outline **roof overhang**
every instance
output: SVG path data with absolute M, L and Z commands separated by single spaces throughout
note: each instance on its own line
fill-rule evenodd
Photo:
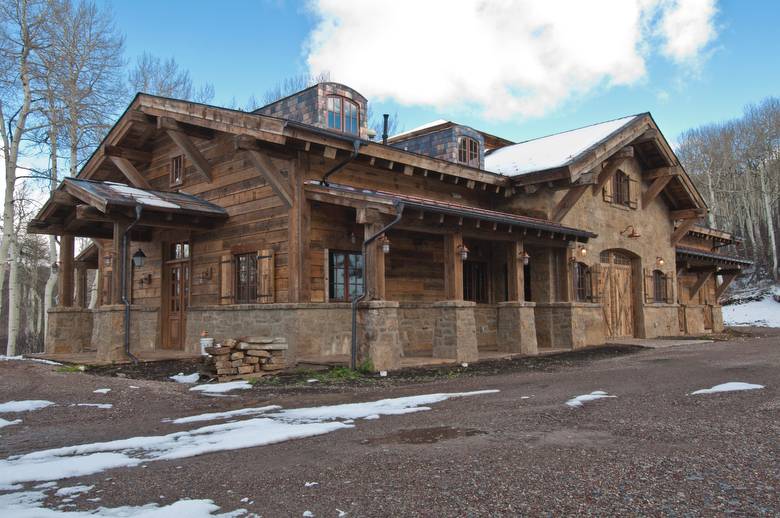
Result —
M 738 273 L 745 267 L 752 265 L 752 261 L 747 260 L 737 257 L 693 248 L 677 246 L 676 251 L 677 265 L 685 270 L 690 271 L 700 271 L 707 269 L 716 273 Z

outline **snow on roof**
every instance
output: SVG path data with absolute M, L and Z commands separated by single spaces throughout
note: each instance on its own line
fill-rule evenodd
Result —
M 485 156 L 485 170 L 509 176 L 517 176 L 533 172 L 551 169 L 564 166 L 588 149 L 597 144 L 635 120 L 639 115 L 625 117 L 539 138 L 500 148 L 490 153 Z
M 406 131 L 397 134 L 389 137 L 387 141 L 391 141 L 399 138 L 422 130 L 449 123 L 450 121 L 442 119 L 438 119 Z
M 132 198 L 138 203 L 142 205 L 157 207 L 176 209 L 181 209 L 180 205 L 164 200 L 158 196 L 150 192 L 122 184 L 111 182 L 105 182 L 109 187 L 110 189 L 118 194 Z

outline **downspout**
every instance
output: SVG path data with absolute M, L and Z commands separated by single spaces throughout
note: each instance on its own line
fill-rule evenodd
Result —
M 359 303 L 363 301 L 367 295 L 368 278 L 369 270 L 364 267 L 364 289 L 362 294 L 351 302 L 352 317 L 351 340 L 351 349 L 350 368 L 354 370 L 357 366 L 357 311 Z M 364 266 L 368 246 L 370 244 L 396 224 L 401 220 L 403 214 L 404 206 L 404 202 L 395 202 L 396 215 L 395 219 L 364 241 L 362 248 L 362 252 L 364 260 Z
M 321 179 L 322 184 L 328 186 L 327 178 L 339 171 L 357 157 L 361 146 L 366 145 L 360 140 L 356 138 L 353 142 L 353 150 L 349 156 L 341 162 L 337 164 L 328 171 Z
M 130 304 L 127 293 L 128 289 L 127 282 L 127 252 L 128 238 L 130 230 L 137 224 L 141 217 L 143 207 L 140 204 L 135 206 L 135 212 L 136 216 L 133 222 L 128 225 L 123 234 L 121 252 L 120 267 L 121 273 L 121 284 L 122 302 L 125 306 L 124 331 L 124 349 L 125 353 L 135 365 L 139 360 L 130 351 L 130 319 L 131 313 L 130 308 Z

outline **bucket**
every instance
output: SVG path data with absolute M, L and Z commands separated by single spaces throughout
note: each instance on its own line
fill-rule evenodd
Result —
M 210 347 L 212 347 L 214 343 L 214 338 L 212 337 L 201 337 L 200 340 L 201 355 L 205 356 L 209 354 L 205 352 L 205 348 Z

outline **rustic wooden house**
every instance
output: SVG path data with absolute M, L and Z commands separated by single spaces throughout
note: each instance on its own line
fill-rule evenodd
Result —
M 60 235 L 59 305 L 50 312 L 45 351 L 50 355 L 80 355 L 96 361 L 123 361 L 130 357 L 159 358 L 197 354 L 202 331 L 219 340 L 242 335 L 287 337 L 289 362 L 371 362 L 377 370 L 444 361 L 470 362 L 489 357 L 584 347 L 623 337 L 656 337 L 717 331 L 723 326 L 718 298 L 746 262 L 723 252 L 735 237 L 699 224 L 708 208 L 648 112 L 518 144 L 450 121 L 438 121 L 379 142 L 368 138 L 366 99 L 348 86 L 324 82 L 250 113 L 139 93 L 76 177 L 65 179 L 30 224 L 30 232 Z M 86 307 L 87 269 L 97 269 L 100 302 L 93 310 Z M 75 236 L 92 238 L 95 244 L 74 258 Z

